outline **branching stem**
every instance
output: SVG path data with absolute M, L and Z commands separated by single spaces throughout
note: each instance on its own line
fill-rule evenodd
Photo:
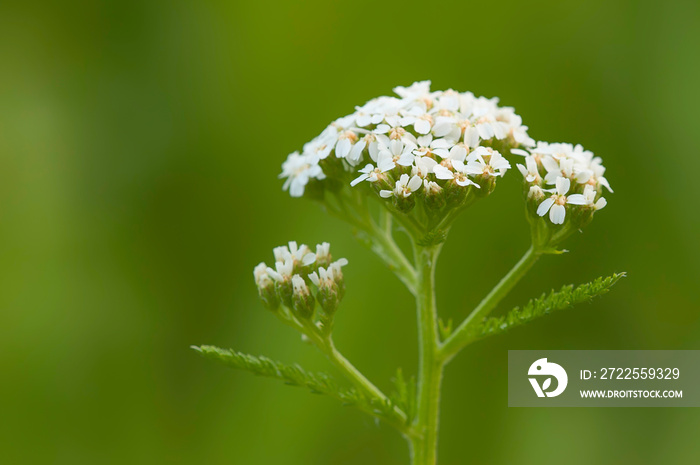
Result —
M 543 252 L 530 247 L 520 260 L 500 281 L 479 304 L 470 314 L 454 331 L 441 346 L 440 353 L 442 359 L 448 361 L 455 355 L 469 342 L 468 335 L 472 325 L 477 324 L 493 310 L 496 306 L 519 281 L 535 263 Z

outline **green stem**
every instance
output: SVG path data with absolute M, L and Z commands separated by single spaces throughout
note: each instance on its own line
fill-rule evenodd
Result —
M 437 328 L 437 312 L 435 294 L 435 268 L 441 245 L 429 247 L 416 247 L 416 267 L 419 277 L 416 300 L 417 304 L 419 340 L 419 374 L 417 414 L 413 425 L 419 435 L 411 440 L 412 465 L 435 465 L 437 461 L 438 427 L 439 423 L 440 389 L 444 365 L 439 356 L 439 340 Z
M 495 307 L 519 281 L 535 263 L 543 252 L 531 246 L 520 260 L 501 280 L 489 293 L 442 345 L 440 352 L 443 359 L 447 361 L 462 349 L 469 341 L 469 331 L 473 324 L 477 324 L 492 311 Z
M 305 321 L 299 321 L 288 312 L 288 315 L 280 315 L 280 319 L 306 336 L 329 360 L 355 387 L 364 397 L 386 405 L 391 400 L 355 367 L 335 346 L 330 335 L 323 335 L 313 323 Z M 407 414 L 397 406 L 393 408 L 398 418 L 395 422 L 387 418 L 383 418 L 408 438 L 414 436 L 415 432 L 407 423 Z
M 365 205 L 364 209 L 354 199 L 337 196 L 336 198 L 340 206 L 340 210 L 327 203 L 326 207 L 331 215 L 349 223 L 364 233 L 368 247 L 385 262 L 390 269 L 404 284 L 412 294 L 416 295 L 416 273 L 412 265 L 403 252 L 393 239 L 391 216 L 386 210 L 382 209 L 382 222 L 381 226 L 376 223 L 369 214 Z M 363 218 L 359 211 L 366 212 Z
M 337 367 L 355 386 L 358 390 L 366 396 L 376 398 L 384 402 L 388 401 L 387 396 L 369 380 L 348 360 L 337 350 L 332 340 L 328 338 L 325 345 L 321 348 L 333 365 Z
M 390 232 L 387 232 L 373 223 L 371 229 L 367 231 L 371 243 L 370 247 L 375 254 L 382 258 L 392 271 L 404 284 L 413 295 L 416 295 L 417 277 L 416 272 L 411 264 L 394 240 Z

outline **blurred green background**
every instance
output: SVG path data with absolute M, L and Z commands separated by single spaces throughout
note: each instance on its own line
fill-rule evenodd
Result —
M 326 370 L 325 360 L 266 312 L 257 300 L 251 269 L 261 260 L 272 260 L 271 248 L 292 239 L 309 243 L 330 240 L 337 256 L 348 256 L 347 296 L 337 319 L 336 340 L 340 349 L 384 389 L 396 366 L 415 374 L 416 358 L 414 309 L 410 296 L 374 256 L 355 242 L 345 225 L 324 215 L 314 204 L 286 196 L 277 177 L 283 158 L 355 105 L 419 79 L 432 79 L 434 89 L 470 90 L 515 107 L 537 140 L 578 142 L 603 157 L 615 193 L 590 227 L 566 244 L 572 253 L 543 259 L 506 301 L 501 312 L 551 288 L 625 270 L 629 275 L 605 298 L 470 347 L 447 368 L 440 452 L 442 464 L 682 464 L 699 462 L 698 409 L 507 409 L 507 349 L 700 349 L 698 172 L 700 160 L 693 138 L 700 122 L 700 5 L 697 1 L 485 2 L 174 2 L 2 2 L 0 17 L 0 462 L 10 464 L 407 464 L 408 454 L 403 440 L 391 430 L 332 400 L 202 360 L 187 346 L 210 343 Z M 444 250 L 438 275 L 441 313 L 459 320 L 527 249 L 528 235 L 515 176 L 459 220 Z

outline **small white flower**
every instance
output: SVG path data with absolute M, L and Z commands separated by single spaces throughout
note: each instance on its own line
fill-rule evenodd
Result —
M 460 93 L 451 89 L 449 89 L 436 96 L 434 104 L 431 110 L 433 113 L 440 114 L 453 114 L 459 111 L 460 101 Z
M 411 166 L 415 158 L 413 152 L 416 148 L 415 144 L 405 143 L 400 140 L 391 140 L 390 144 L 386 147 L 380 148 L 379 157 L 388 157 L 395 163 L 404 166 Z
M 399 180 L 396 181 L 394 191 L 386 190 L 381 190 L 379 195 L 383 198 L 388 198 L 395 195 L 398 198 L 407 198 L 421 187 L 422 183 L 422 179 L 417 175 L 410 178 L 407 174 L 402 174 Z
M 528 155 L 525 159 L 526 166 L 519 164 L 516 165 L 523 176 L 528 183 L 540 183 L 541 179 L 538 168 L 537 163 L 533 157 Z
M 293 262 L 290 258 L 284 262 L 279 262 L 279 261 L 275 263 L 275 269 L 269 268 L 268 266 L 266 270 L 268 275 L 273 278 L 277 282 L 281 283 L 286 282 L 292 277 L 294 266 Z
M 499 152 L 486 147 L 477 147 L 467 158 L 466 173 L 474 175 L 495 176 L 503 176 L 510 167 L 509 163 Z M 489 159 L 485 162 L 485 157 Z
M 375 129 L 371 131 L 364 130 L 358 128 L 357 130 L 359 134 L 364 134 L 360 142 L 355 145 L 348 156 L 349 160 L 362 155 L 362 151 L 366 147 L 372 161 L 376 162 L 381 147 L 389 146 L 390 142 L 389 137 Z M 365 143 L 358 150 L 358 146 L 363 142 Z
M 314 272 L 308 275 L 311 282 L 319 288 L 326 286 L 330 287 L 334 284 L 340 284 L 343 278 L 341 267 L 348 264 L 348 259 L 342 258 L 328 265 L 329 268 L 319 267 L 317 272 Z
M 448 158 L 453 161 L 457 161 L 464 162 L 467 156 L 468 151 L 464 144 L 459 143 L 451 147 L 447 156 L 442 158 Z
M 443 180 L 453 180 L 458 185 L 464 187 L 471 185 L 473 185 L 479 188 L 479 186 L 467 177 L 466 167 L 463 162 L 457 160 L 451 161 L 452 170 L 442 164 L 434 166 L 433 170 L 437 178 Z
M 600 158 L 596 157 L 596 158 L 592 160 L 589 166 L 590 170 L 592 171 L 592 175 L 589 183 L 599 184 L 604 187 L 610 192 L 612 193 L 613 191 L 608 181 L 604 176 L 606 168 L 602 166 Z
M 595 189 L 590 185 L 586 185 L 583 194 L 575 194 L 568 196 L 567 201 L 568 204 L 579 205 L 584 205 L 592 208 L 595 210 L 599 210 L 603 208 L 607 205 L 607 201 L 604 197 L 600 197 L 596 203 L 595 198 L 597 194 Z
M 401 121 L 402 126 L 413 126 L 413 129 L 417 134 L 424 135 L 430 134 L 433 123 L 433 119 L 431 115 L 425 112 L 425 108 L 421 107 L 415 107 L 407 112 L 408 114 Z
M 315 262 L 316 258 L 315 254 L 311 252 L 310 248 L 304 244 L 298 247 L 296 241 L 290 241 L 288 245 L 289 245 L 290 255 L 292 260 L 295 265 L 300 263 L 303 267 L 311 264 Z
M 527 199 L 529 200 L 534 199 L 535 201 L 539 201 L 545 197 L 545 193 L 543 189 L 538 185 L 533 185 L 532 187 L 531 185 L 527 195 Z
M 542 202 L 538 207 L 537 212 L 538 216 L 544 216 L 548 211 L 550 219 L 553 224 L 563 224 L 566 213 L 565 205 L 569 202 L 566 195 L 568 193 L 570 186 L 570 181 L 568 178 L 560 177 L 556 181 L 556 187 L 553 194 Z
M 432 133 L 435 137 L 444 138 L 457 141 L 461 136 L 461 131 L 457 119 L 452 112 L 442 114 L 438 113 L 438 115 L 434 120 L 434 125 L 432 129 Z
M 296 274 L 292 276 L 293 293 L 298 296 L 305 296 L 311 294 L 306 283 L 300 275 Z
M 421 156 L 436 155 L 442 158 L 449 157 L 449 151 L 453 144 L 444 139 L 434 139 L 430 133 L 417 138 L 417 147 L 413 150 L 413 154 L 417 156 Z
M 318 136 L 303 146 L 303 153 L 309 155 L 315 155 L 320 160 L 327 158 L 328 156 L 334 148 L 338 138 L 338 130 L 332 125 L 330 125 Z
M 341 267 L 348 265 L 348 260 L 344 258 L 341 258 L 330 264 L 328 271 L 332 276 L 332 278 L 336 283 L 340 283 L 342 281 L 343 277 L 342 271 Z
M 433 181 L 429 181 L 428 179 L 424 179 L 424 188 L 426 192 L 426 195 L 438 195 L 442 191 L 442 187 L 440 185 Z
M 350 130 L 345 130 L 338 135 L 338 139 L 337 143 L 335 147 L 335 154 L 337 158 L 346 158 L 348 157 L 358 141 L 359 137 L 354 131 Z
M 267 265 L 263 262 L 262 262 L 256 266 L 254 270 L 254 275 L 256 284 L 259 289 L 263 289 L 267 288 L 273 284 L 273 283 L 267 271 Z
M 316 248 L 316 259 L 318 263 L 330 263 L 331 258 L 330 249 L 330 245 L 327 241 L 317 245 Z
M 319 272 L 315 271 L 308 275 L 308 277 L 312 283 L 316 286 L 320 288 L 321 287 L 321 283 L 322 279 L 325 283 L 326 277 L 326 271 L 324 267 L 319 267 L 318 271 Z M 319 273 L 321 273 L 321 277 L 319 277 Z
M 504 124 L 508 136 L 512 138 L 515 143 L 527 147 L 531 147 L 535 145 L 535 141 L 527 134 L 528 127 L 522 124 L 522 118 L 514 112 L 513 107 L 503 107 L 496 110 L 495 114 L 497 120 Z
M 287 246 L 281 246 L 273 248 L 273 252 L 276 262 L 281 262 L 283 263 L 289 260 L 293 263 L 294 266 L 300 264 L 304 266 L 312 264 L 315 260 L 315 256 L 307 245 L 303 244 L 299 247 L 295 241 L 290 241 Z
M 373 131 L 378 134 L 386 135 L 391 140 L 399 140 L 407 144 L 417 145 L 417 140 L 415 136 L 404 128 L 402 123 L 404 118 L 397 115 L 395 116 L 388 116 L 385 118 L 386 124 L 381 124 Z
M 356 125 L 361 128 L 371 125 L 379 125 L 384 119 L 384 109 L 387 105 L 387 103 L 395 101 L 396 99 L 389 97 L 381 97 L 371 100 L 361 107 L 356 107 L 355 120 Z
M 394 168 L 396 165 L 389 154 L 385 154 L 378 157 L 378 163 L 376 169 L 373 164 L 368 164 L 362 169 L 358 171 L 362 174 L 351 182 L 351 186 L 353 187 L 363 181 L 366 180 L 370 182 L 375 182 L 379 180 L 380 175 Z
M 325 175 L 318 163 L 318 157 L 314 155 L 300 155 L 297 151 L 288 156 L 287 160 L 282 164 L 282 172 L 279 177 L 286 179 L 282 189 L 289 190 L 291 197 L 301 197 L 304 192 L 306 184 L 312 179 L 316 179 L 321 180 L 325 179 Z
M 575 160 L 571 158 L 561 158 L 558 160 L 551 156 L 545 156 L 542 161 L 547 173 L 545 176 L 545 182 L 548 184 L 555 184 L 557 177 L 564 177 L 573 180 L 581 184 L 588 182 L 592 174 L 591 170 L 583 169 L 575 169 Z
M 430 144 L 430 152 L 444 159 L 450 157 L 450 151 L 453 145 L 449 140 L 442 138 L 434 139 Z
M 275 258 L 275 262 L 283 262 L 288 259 L 291 259 L 291 253 L 289 250 L 288 246 L 284 245 L 286 246 L 280 246 L 273 248 L 273 254 Z
M 412 175 L 416 175 L 422 178 L 426 178 L 429 174 L 433 172 L 433 168 L 437 165 L 437 162 L 432 158 L 426 156 L 424 157 L 417 156 L 415 159 L 415 165 L 412 170 Z
M 430 89 L 431 81 L 428 80 L 424 81 L 416 82 L 408 87 L 398 86 L 393 89 L 395 93 L 401 97 L 406 100 L 411 101 L 421 100 L 426 98 L 430 98 Z

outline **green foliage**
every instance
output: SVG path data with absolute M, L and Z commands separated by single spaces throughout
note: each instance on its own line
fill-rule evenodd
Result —
M 406 423 L 410 424 L 416 413 L 416 381 L 414 377 L 406 380 L 404 376 L 401 368 L 398 368 L 396 375 L 392 380 L 394 384 L 395 390 L 390 397 L 393 403 L 399 407 L 407 415 Z
M 227 349 L 223 349 L 213 346 L 203 345 L 191 347 L 207 358 L 219 361 L 231 367 L 248 371 L 257 375 L 278 379 L 288 385 L 305 387 L 313 393 L 327 395 L 337 399 L 347 406 L 354 406 L 378 418 L 383 419 L 392 424 L 401 425 L 408 423 L 402 412 L 401 405 L 410 405 L 410 401 L 406 400 L 406 393 L 411 397 L 415 389 L 402 379 L 401 384 L 402 388 L 396 388 L 399 394 L 385 403 L 379 399 L 366 397 L 353 388 L 340 387 L 331 376 L 325 373 L 310 373 L 298 365 L 287 365 L 263 356 L 255 356 Z
M 548 294 L 544 294 L 536 299 L 532 299 L 522 308 L 516 307 L 505 315 L 486 319 L 469 333 L 468 339 L 474 341 L 485 337 L 502 333 L 512 328 L 529 322 L 540 317 L 547 315 L 554 311 L 565 309 L 577 304 L 589 301 L 608 292 L 617 281 L 627 275 L 624 273 L 617 273 L 605 278 L 601 277 L 589 283 L 583 284 L 575 288 L 572 284 L 564 286 L 558 291 L 553 290 Z
M 421 246 L 426 247 L 437 245 L 445 241 L 447 237 L 447 232 L 443 230 L 437 229 L 428 232 L 421 238 L 416 242 Z

